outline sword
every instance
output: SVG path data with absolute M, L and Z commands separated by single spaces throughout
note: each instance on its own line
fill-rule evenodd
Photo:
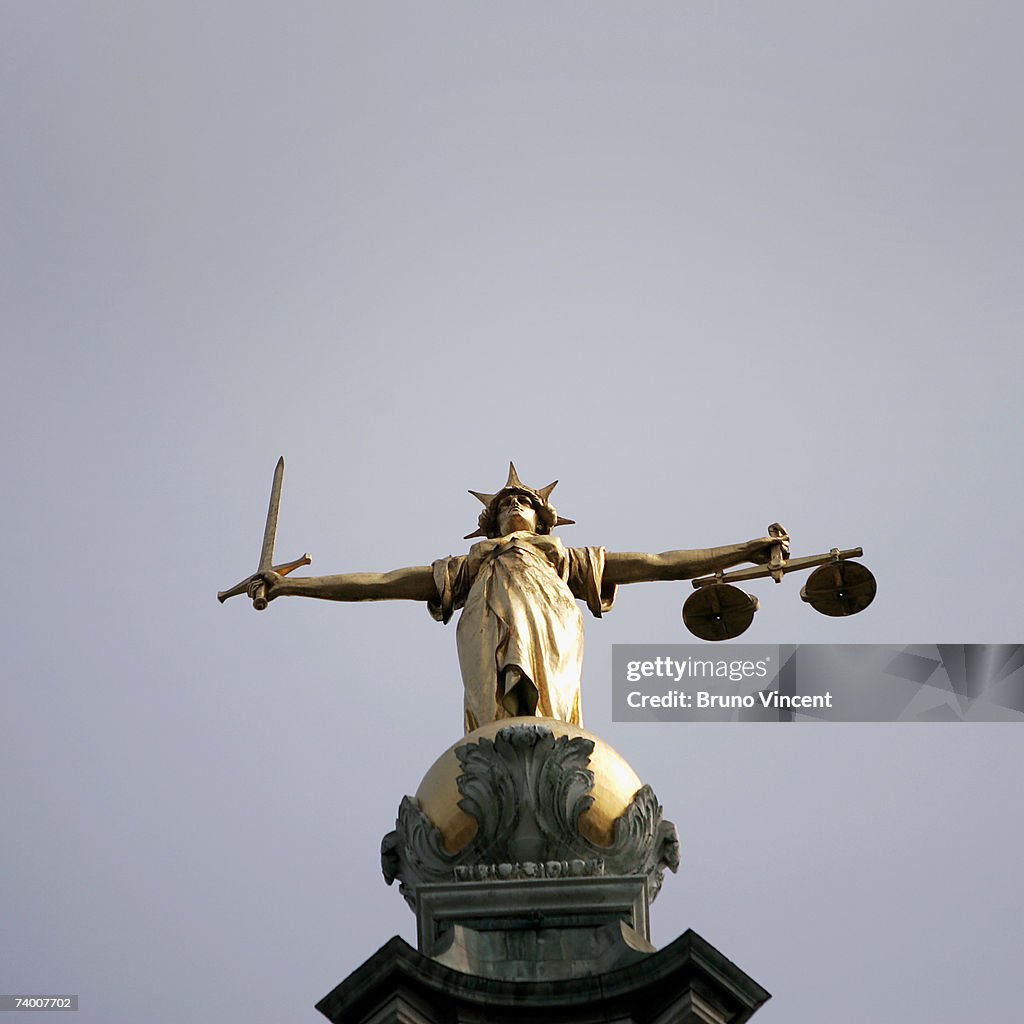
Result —
M 266 585 L 261 575 L 268 571 L 273 571 L 283 576 L 297 568 L 311 563 L 311 557 L 307 552 L 300 558 L 294 561 L 276 566 L 272 564 L 284 471 L 284 460 L 282 455 L 278 461 L 275 470 L 258 568 L 256 572 L 226 591 L 218 592 L 218 600 L 222 603 L 231 597 L 244 593 L 248 593 L 256 610 L 263 610 L 267 608 Z

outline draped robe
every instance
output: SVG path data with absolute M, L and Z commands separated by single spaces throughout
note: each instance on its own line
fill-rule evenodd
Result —
M 442 558 L 431 565 L 439 600 L 427 603 L 433 618 L 447 623 L 456 609 L 463 608 L 457 627 L 457 646 L 465 693 L 465 724 L 467 733 L 491 721 L 511 716 L 502 703 L 505 668 L 516 667 L 537 689 L 536 714 L 581 725 L 580 693 L 583 647 L 583 621 L 576 598 L 583 600 L 595 617 L 612 608 L 616 588 L 602 583 L 606 550 L 600 547 L 566 548 L 558 537 L 522 531 L 476 543 L 467 555 Z

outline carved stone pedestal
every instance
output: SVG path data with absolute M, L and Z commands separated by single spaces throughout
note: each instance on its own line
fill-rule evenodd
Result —
M 389 884 L 394 881 L 417 916 L 418 951 L 395 937 L 317 1005 L 334 1024 L 600 1024 L 743 1024 L 769 996 L 767 992 L 691 930 L 659 953 L 649 942 L 649 904 L 660 890 L 665 869 L 676 871 L 679 859 L 678 837 L 649 786 L 644 786 L 626 762 L 598 738 L 568 723 L 536 718 L 506 720 L 475 731 L 444 754 L 427 774 L 415 797 L 402 800 L 395 829 L 382 842 L 382 869 Z
M 644 878 L 591 877 L 560 880 L 538 880 L 421 886 L 417 892 L 418 950 L 446 965 L 473 975 L 511 980 L 550 980 L 599 974 L 633 962 L 656 950 L 649 944 L 647 886 Z
M 631 965 L 596 975 L 548 981 L 513 981 L 473 976 L 430 959 L 396 936 L 316 1006 L 334 1024 L 486 1024 L 712 1024 L 745 1024 L 770 995 L 696 933 L 689 931 L 663 950 L 646 955 Z

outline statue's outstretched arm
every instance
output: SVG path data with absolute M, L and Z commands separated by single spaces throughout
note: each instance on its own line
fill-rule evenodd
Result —
M 387 573 L 356 573 L 317 577 L 297 578 L 293 576 L 282 577 L 276 573 L 263 573 L 267 586 L 267 599 L 271 600 L 285 596 L 299 596 L 338 601 L 362 601 L 400 599 L 420 601 L 437 600 L 438 595 L 430 566 L 418 566 L 398 569 Z
M 746 562 L 763 563 L 770 561 L 773 546 L 779 543 L 779 538 L 767 537 L 738 544 L 706 549 L 668 551 L 658 554 L 638 552 L 607 552 L 603 580 L 607 584 L 620 584 L 655 581 L 685 580 Z

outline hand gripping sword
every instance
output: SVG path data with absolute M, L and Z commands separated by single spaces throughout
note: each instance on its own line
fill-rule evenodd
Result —
M 275 470 L 262 545 L 259 566 L 256 572 L 226 591 L 218 592 L 218 600 L 222 603 L 231 597 L 244 593 L 248 593 L 256 610 L 265 610 L 268 604 L 266 596 L 266 585 L 261 575 L 269 570 L 284 576 L 300 567 L 311 563 L 311 557 L 307 552 L 300 558 L 294 561 L 276 566 L 272 565 L 284 470 L 284 460 L 282 455 L 278 461 Z

